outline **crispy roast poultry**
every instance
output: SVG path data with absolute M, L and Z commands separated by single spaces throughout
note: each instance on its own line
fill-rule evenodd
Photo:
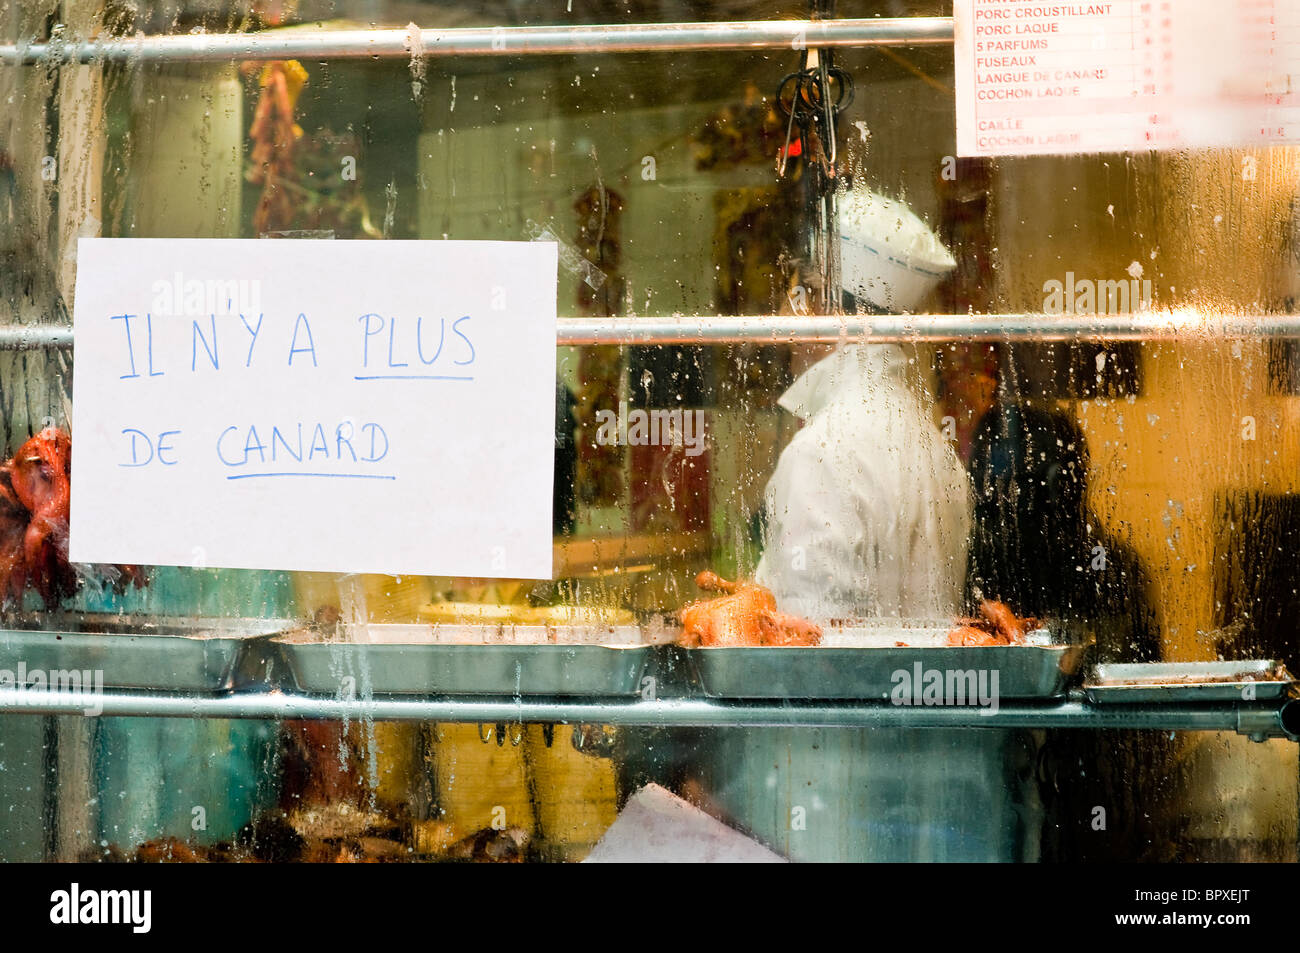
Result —
M 15 496 L 27 512 L 22 553 L 26 580 L 35 586 L 48 608 L 57 605 L 60 599 L 76 591 L 76 578 L 67 560 L 70 500 L 70 437 L 60 429 L 48 428 L 25 442 L 5 466 Z
M 68 543 L 70 508 L 71 442 L 68 433 L 53 427 L 44 429 L 24 443 L 11 459 L 0 465 L 0 595 L 6 608 L 20 607 L 25 589 L 30 585 L 37 590 L 47 608 L 55 608 L 65 598 L 77 592 L 79 579 L 68 559 Z M 110 566 L 101 570 L 120 592 L 130 583 L 143 587 L 145 573 L 137 566 Z
M 980 618 L 959 618 L 947 637 L 948 644 L 955 646 L 986 646 L 1023 644 L 1027 633 L 1039 627 L 1040 620 L 1028 617 L 1020 618 L 1004 603 L 992 600 L 982 600 L 980 607 Z
M 775 596 L 767 589 L 752 583 L 730 582 L 707 570 L 697 576 L 696 583 L 703 590 L 721 593 L 718 597 L 694 603 L 683 608 L 679 613 L 683 628 L 678 642 L 685 647 L 790 646 L 814 646 L 820 643 L 821 629 L 807 620 L 777 611 Z
M 0 602 L 6 605 L 20 604 L 27 581 L 27 572 L 25 556 L 25 543 L 28 525 L 29 512 L 18 498 L 12 485 L 10 464 L 0 465 Z
M 822 629 L 807 620 L 778 611 L 773 592 L 757 584 L 726 580 L 706 570 L 697 576 L 696 583 L 703 590 L 720 593 L 718 597 L 693 603 L 680 610 L 679 617 L 683 626 L 677 642 L 686 648 L 707 647 L 816 646 L 821 643 Z M 951 646 L 1002 646 L 1024 644 L 1028 633 L 1040 627 L 1040 619 L 1016 616 L 1010 607 L 999 601 L 983 600 L 978 618 L 957 618 L 946 639 Z

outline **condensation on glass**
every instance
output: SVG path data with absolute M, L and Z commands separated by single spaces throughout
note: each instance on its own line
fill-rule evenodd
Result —
M 0 302 L 4 325 L 70 325 L 78 236 L 557 241 L 560 317 L 651 321 L 679 315 L 890 318 L 894 314 L 1161 317 L 1186 330 L 1174 340 L 1035 343 L 1032 334 L 912 342 L 617 344 L 560 346 L 555 393 L 555 580 L 546 582 L 148 567 L 144 586 L 86 570 L 51 595 L 34 583 L 7 595 L 8 626 L 52 630 L 74 617 L 280 620 L 340 639 L 371 624 L 478 625 L 486 640 L 515 624 L 632 628 L 672 640 L 683 608 L 720 596 L 696 584 L 703 570 L 740 584 L 736 622 L 800 643 L 802 624 L 881 626 L 919 619 L 946 627 L 995 599 L 1113 662 L 1272 658 L 1296 667 L 1300 358 L 1287 338 L 1194 333 L 1208 314 L 1292 314 L 1300 278 L 1295 229 L 1300 154 L 1291 148 L 990 160 L 955 157 L 951 44 L 835 49 L 835 128 L 784 112 L 777 90 L 808 61 L 798 43 L 786 49 L 610 53 L 392 57 L 74 62 L 0 66 Z M 582 859 L 636 791 L 654 783 L 791 859 L 1295 859 L 1297 747 L 1220 732 L 698 727 L 6 715 L 0 718 L 0 855 L 7 859 Z M 2 0 L 3 44 L 77 44 L 88 37 L 269 31 L 286 37 L 342 30 L 808 19 L 836 15 L 834 3 L 491 3 L 283 2 L 142 4 Z M 45 428 L 69 428 L 72 351 L 52 348 L 0 353 L 0 409 L 7 460 Z M 903 248 L 929 280 L 900 284 L 860 250 L 874 242 Z M 950 4 L 881 0 L 838 12 L 859 17 L 949 16 Z M 691 685 L 694 664 L 668 652 L 659 679 Z M 694 606 L 705 639 L 727 620 Z

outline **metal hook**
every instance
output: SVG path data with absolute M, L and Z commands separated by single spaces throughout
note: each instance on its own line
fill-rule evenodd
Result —
M 797 99 L 799 95 L 800 77 L 806 68 L 808 53 L 806 49 L 801 54 L 799 69 L 783 78 L 778 87 L 776 100 L 778 107 L 789 113 L 784 144 L 779 157 L 778 166 L 778 175 L 784 177 L 788 162 L 790 146 L 798 107 Z M 791 93 L 791 101 L 788 110 L 785 104 L 784 97 L 785 87 L 791 80 L 795 80 L 795 86 Z
M 778 174 L 781 178 L 785 176 L 788 160 L 794 122 L 794 110 L 791 110 L 783 147 L 780 153 L 778 161 Z
M 835 114 L 853 101 L 854 91 L 851 75 L 845 70 L 832 65 L 829 51 L 822 52 L 815 67 L 807 67 L 808 52 L 804 51 L 799 71 L 785 75 L 777 88 L 777 105 L 788 117 L 785 142 L 779 158 L 777 170 L 779 175 L 784 175 L 787 167 L 794 127 L 797 121 L 801 129 L 801 139 L 820 125 L 822 140 L 829 140 L 829 151 L 823 146 L 827 175 L 833 178 L 838 154 Z
M 827 172 L 829 176 L 834 176 L 835 166 L 837 155 L 836 134 L 834 118 L 835 107 L 832 105 L 829 75 L 826 58 L 820 58 L 818 66 L 818 81 L 820 88 L 819 96 L 823 110 L 826 134 L 824 138 L 829 142 L 828 165 Z

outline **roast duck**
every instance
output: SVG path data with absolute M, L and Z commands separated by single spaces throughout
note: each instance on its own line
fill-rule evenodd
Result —
M 1023 644 L 1026 640 L 1026 635 L 1040 626 L 1040 620 L 1028 617 L 1019 617 L 1004 603 L 992 600 L 983 600 L 980 605 L 980 618 L 959 618 L 947 638 L 948 644 L 955 646 L 986 646 Z
M 703 590 L 719 593 L 718 597 L 692 603 L 678 612 L 682 628 L 677 642 L 687 648 L 703 647 L 816 646 L 821 643 L 822 629 L 807 620 L 778 611 L 772 591 L 753 583 L 730 582 L 709 571 L 697 575 L 696 583 Z M 1028 633 L 1040 627 L 1040 619 L 1020 617 L 1004 602 L 983 600 L 978 617 L 957 619 L 947 638 L 948 645 L 957 646 L 1001 646 L 1025 644 Z
M 71 446 L 70 435 L 54 427 L 44 429 L 24 443 L 12 458 L 0 465 L 0 586 L 4 608 L 20 608 L 26 588 L 30 585 L 39 593 L 47 609 L 56 608 L 62 600 L 77 592 L 79 577 L 68 560 Z M 144 572 L 137 566 L 111 566 L 101 570 L 120 592 L 130 582 L 141 588 L 145 581 Z
M 821 629 L 807 620 L 777 611 L 775 598 L 770 590 L 752 583 L 730 582 L 709 571 L 697 575 L 696 582 L 702 590 L 719 593 L 718 597 L 697 602 L 683 608 L 679 614 L 682 625 L 678 643 L 687 648 L 704 647 L 817 646 L 821 639 Z

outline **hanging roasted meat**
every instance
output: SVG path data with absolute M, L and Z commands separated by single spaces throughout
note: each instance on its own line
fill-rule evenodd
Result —
M 777 611 L 775 598 L 770 590 L 752 583 L 730 582 L 709 571 L 697 575 L 696 582 L 701 589 L 721 593 L 720 597 L 691 604 L 681 610 L 682 631 L 677 641 L 686 647 L 789 646 L 814 646 L 820 643 L 821 631 L 819 627 L 803 619 Z
M 253 214 L 253 227 L 260 235 L 273 230 L 291 228 L 303 189 L 296 180 L 295 153 L 304 133 L 296 121 L 296 102 L 309 77 L 305 69 L 297 60 L 276 60 L 263 65 L 247 63 L 245 69 L 259 72 L 260 95 L 249 132 L 251 143 L 249 165 L 246 177 L 250 183 L 262 186 L 263 190 Z
M 46 428 L 23 444 L 10 463 L 10 478 L 15 495 L 29 513 L 23 548 L 27 574 L 48 608 L 56 607 L 60 600 L 76 592 L 76 577 L 67 558 L 70 502 L 70 465 L 71 445 L 69 435 L 55 428 Z
M 30 584 L 37 590 L 47 608 L 54 608 L 79 589 L 79 577 L 68 559 L 71 482 L 71 441 L 68 433 L 53 427 L 44 429 L 24 443 L 10 460 L 0 466 L 0 586 L 5 607 L 20 607 L 25 588 Z M 102 566 L 95 569 L 120 592 L 132 583 L 141 588 L 146 581 L 140 566 Z
M 7 606 L 20 606 L 27 582 L 27 568 L 24 556 L 24 547 L 28 525 L 29 512 L 16 495 L 11 481 L 12 475 L 11 463 L 5 462 L 0 468 L 0 604 Z

